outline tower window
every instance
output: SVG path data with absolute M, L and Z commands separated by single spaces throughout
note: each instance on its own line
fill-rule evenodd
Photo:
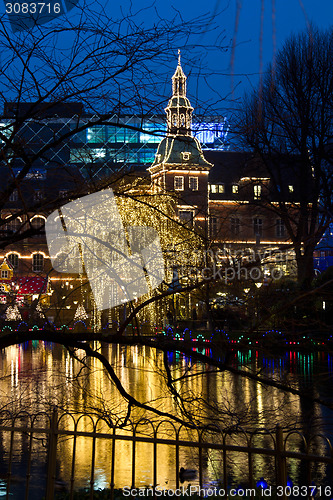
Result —
M 254 200 L 259 200 L 261 197 L 262 186 L 260 185 L 254 185 Z
M 190 175 L 189 180 L 189 189 L 191 189 L 193 191 L 197 191 L 198 189 L 198 177 L 191 177 Z
M 182 176 L 175 176 L 174 179 L 174 189 L 179 191 L 183 191 L 184 189 L 184 177 Z
M 185 116 L 186 115 L 182 114 L 180 116 L 180 122 L 182 127 L 186 126 L 185 125 Z

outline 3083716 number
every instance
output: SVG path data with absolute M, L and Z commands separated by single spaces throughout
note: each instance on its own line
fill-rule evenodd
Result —
M 35 3 L 6 3 L 6 14 L 27 14 L 46 13 L 50 14 L 52 13 L 57 14 L 61 13 L 61 7 L 60 3 L 53 3 L 55 4 L 41 2 Z

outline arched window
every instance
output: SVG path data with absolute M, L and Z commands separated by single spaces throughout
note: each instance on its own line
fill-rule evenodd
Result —
M 183 114 L 181 114 L 180 117 L 181 126 L 184 127 L 185 125 L 185 115 Z
M 45 233 L 44 227 L 45 223 L 45 221 L 44 217 L 40 216 L 36 216 L 31 219 L 31 224 L 34 230 L 35 229 L 37 232 L 38 233 L 33 236 L 37 237 L 43 237 L 43 236 Z
M 173 116 L 173 125 L 176 126 L 177 126 L 177 116 L 175 113 Z
M 44 263 L 44 258 L 42 254 L 40 253 L 34 253 L 33 256 L 32 268 L 33 272 L 41 272 L 43 271 Z
M 9 236 L 16 233 L 20 231 L 19 230 L 22 224 L 22 219 L 19 217 L 13 218 L 12 219 L 13 215 L 8 215 L 7 217 L 6 215 L 6 220 L 12 218 L 8 223 L 7 221 L 5 228 Z
M 18 268 L 19 262 L 19 257 L 16 253 L 12 253 L 8 255 L 7 258 L 13 269 L 16 270 Z

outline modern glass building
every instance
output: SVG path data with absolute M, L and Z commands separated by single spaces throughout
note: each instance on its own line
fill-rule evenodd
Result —
M 88 116 L 83 113 L 83 107 L 75 102 L 67 105 L 43 107 L 40 113 L 34 113 L 33 118 L 29 118 L 29 103 L 20 104 L 19 113 L 13 114 L 13 103 L 9 103 L 0 122 L 0 139 L 3 145 L 17 127 L 18 117 L 21 121 L 14 141 L 21 141 L 24 145 L 25 153 L 32 157 L 37 156 L 32 168 L 37 171 L 60 165 L 70 165 L 78 167 L 84 176 L 88 178 L 100 178 L 119 169 L 144 170 L 153 163 L 158 145 L 166 133 L 165 115 L 153 115 L 149 117 L 143 117 L 139 115 L 114 115 L 110 117 L 101 124 L 95 123 L 102 121 L 100 116 Z M 193 118 L 193 134 L 199 141 L 204 149 L 213 149 L 224 150 L 228 148 L 227 140 L 229 125 L 226 118 L 218 116 L 200 117 Z M 13 167 L 19 169 L 25 160 L 15 152 L 13 156 Z M 8 155 L 12 154 L 9 147 Z M 42 149 L 44 154 L 38 154 Z

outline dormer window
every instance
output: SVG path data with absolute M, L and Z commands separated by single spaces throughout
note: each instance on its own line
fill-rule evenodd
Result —
M 182 158 L 185 162 L 186 161 L 190 160 L 191 153 L 189 152 L 184 152 L 180 153 L 182 154 Z
M 254 200 L 259 200 L 261 197 L 261 185 L 254 185 Z

